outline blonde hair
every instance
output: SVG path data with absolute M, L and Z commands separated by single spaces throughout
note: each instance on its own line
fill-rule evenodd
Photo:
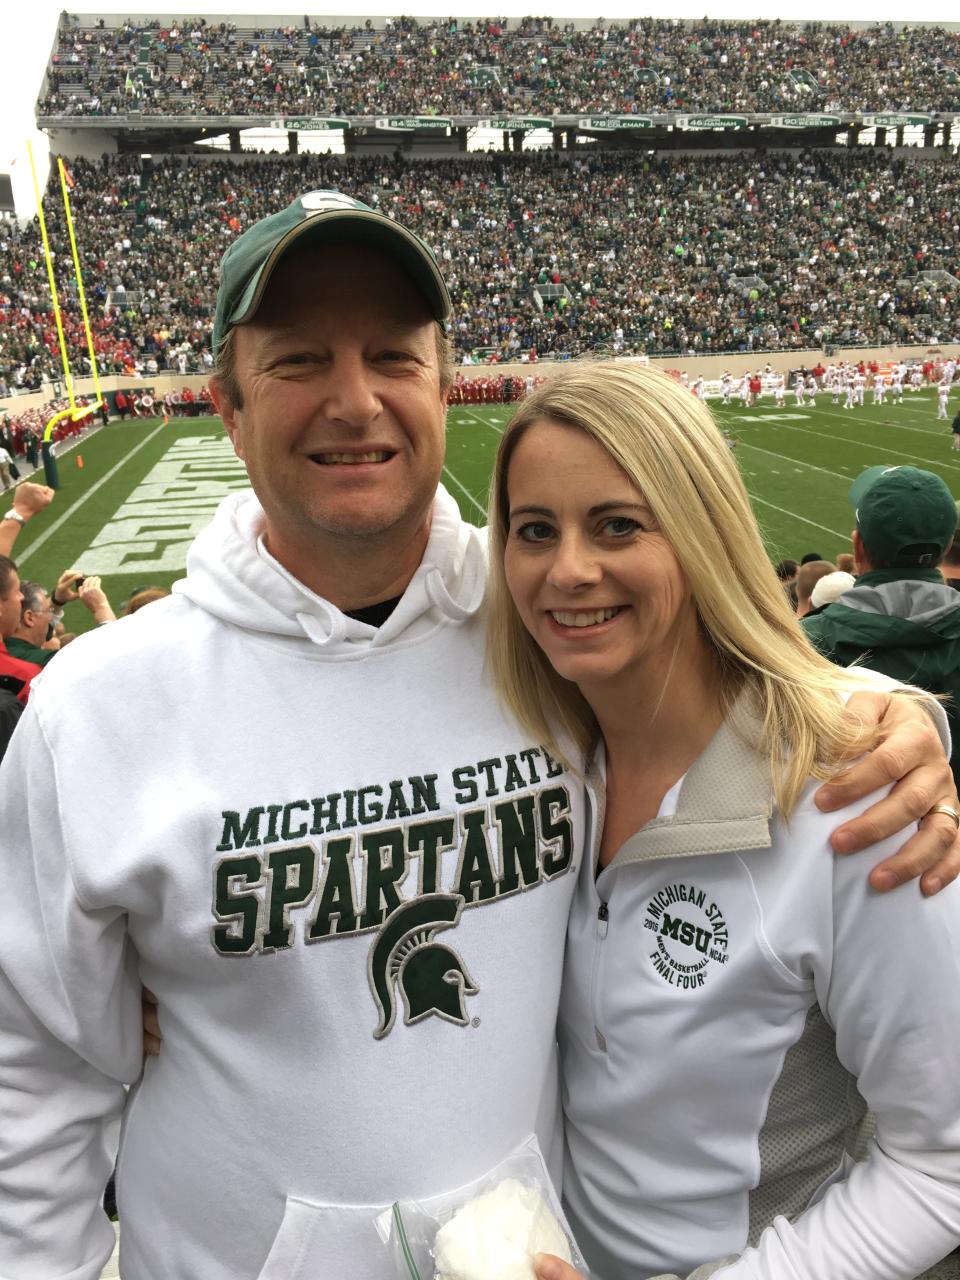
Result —
M 569 742 L 580 752 L 587 751 L 599 731 L 592 711 L 575 685 L 559 676 L 524 628 L 507 588 L 503 564 L 509 529 L 508 468 L 514 449 L 528 428 L 545 419 L 580 429 L 602 445 L 640 491 L 676 555 L 688 583 L 702 628 L 715 649 L 723 712 L 743 693 L 759 724 L 754 748 L 770 760 L 776 801 L 783 816 L 789 816 L 809 776 L 828 778 L 842 762 L 873 744 L 877 736 L 845 715 L 840 693 L 864 678 L 848 670 L 841 671 L 814 650 L 794 617 L 768 557 L 745 488 L 729 448 L 705 404 L 654 368 L 617 363 L 574 366 L 553 376 L 522 403 L 501 439 L 490 495 L 491 579 L 488 660 L 495 682 L 512 713 L 550 749 L 570 761 Z

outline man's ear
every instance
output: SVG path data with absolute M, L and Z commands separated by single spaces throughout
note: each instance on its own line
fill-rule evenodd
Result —
M 242 448 L 239 415 L 241 411 L 237 408 L 222 379 L 215 375 L 210 380 L 208 385 L 213 403 L 223 422 L 226 431 L 230 439 L 236 455 L 241 461 L 245 460 Z
M 864 545 L 859 530 L 855 528 L 851 534 L 851 540 L 855 561 L 855 568 L 858 574 L 865 572 L 866 566 L 866 557 Z

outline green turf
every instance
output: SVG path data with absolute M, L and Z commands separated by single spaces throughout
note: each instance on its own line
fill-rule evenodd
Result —
M 718 420 L 741 442 L 735 454 L 751 494 L 769 552 L 773 559 L 816 551 L 829 560 L 848 549 L 853 516 L 846 497 L 851 480 L 867 465 L 911 463 L 940 473 L 955 494 L 960 494 L 960 455 L 951 452 L 949 423 L 936 422 L 933 392 L 907 393 L 901 406 L 871 407 L 845 411 L 821 394 L 815 411 L 787 406 L 778 412 L 769 399 L 752 409 L 712 404 Z M 59 457 L 61 486 L 54 504 L 23 531 L 14 552 L 23 576 L 52 586 L 61 571 L 81 561 L 85 551 L 176 440 L 191 437 L 223 438 L 219 419 L 175 419 L 165 428 L 156 420 L 114 423 L 81 441 Z M 450 409 L 444 482 L 471 522 L 483 523 L 490 472 L 501 429 L 511 414 L 507 407 L 479 406 Z M 122 572 L 104 575 L 104 585 L 117 610 L 135 587 L 146 585 L 169 586 L 183 570 L 145 571 L 134 562 Z M 65 618 L 70 630 L 86 630 L 93 620 L 81 604 L 71 604 Z M 77 454 L 83 457 L 83 469 L 76 465 Z

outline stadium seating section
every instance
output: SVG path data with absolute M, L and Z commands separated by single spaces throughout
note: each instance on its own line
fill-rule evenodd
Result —
M 375 116 L 386 112 L 473 115 L 506 112 L 609 112 L 956 111 L 960 106 L 960 32 L 931 27 L 899 30 L 887 25 L 860 29 L 838 26 L 803 27 L 768 21 L 683 23 L 653 18 L 576 30 L 545 19 L 526 19 L 508 29 L 495 20 L 468 23 L 387 19 L 385 27 L 329 28 L 316 21 L 266 31 L 186 18 L 179 27 L 132 19 L 117 27 L 85 26 L 65 15 L 38 110 L 45 116 L 118 114 L 134 108 L 143 115 L 275 115 L 286 112 L 339 116 Z
M 415 153 L 275 156 L 121 155 L 69 162 L 99 366 L 107 373 L 201 372 L 209 368 L 209 338 L 219 256 L 236 233 L 307 188 L 339 187 L 417 228 L 441 258 L 454 296 L 453 336 L 460 359 L 573 356 L 587 352 L 677 355 L 960 340 L 958 264 L 960 185 L 950 147 L 912 156 L 880 145 L 765 151 L 759 134 L 742 153 L 585 149 L 549 153 L 509 152 L 426 159 Z M 187 117 L 274 120 L 289 112 L 355 118 L 394 112 L 451 115 L 675 112 L 946 113 L 960 110 L 960 30 L 639 19 L 627 24 L 559 25 L 549 18 L 471 22 L 387 19 L 382 27 L 331 28 L 309 17 L 271 31 L 187 18 L 169 27 L 146 19 L 82 21 L 64 13 L 38 105 L 40 119 L 55 128 L 78 116 L 153 122 L 164 116 L 181 129 Z M 0 223 L 0 395 L 56 377 L 61 361 L 37 227 Z M 75 370 L 90 366 L 67 271 L 65 328 Z M 53 177 L 47 215 L 58 260 L 68 263 L 69 247 Z
M 960 340 L 957 268 L 959 186 L 954 162 L 892 158 L 886 149 L 865 147 L 799 155 L 765 153 L 711 156 L 520 153 L 433 160 L 306 156 L 228 160 L 171 156 L 153 164 L 133 155 L 72 163 L 73 198 L 100 366 L 106 371 L 204 370 L 220 254 L 237 232 L 305 189 L 339 187 L 416 227 L 441 258 L 455 301 L 453 335 L 458 351 L 508 358 L 533 347 L 540 356 L 601 352 L 698 353 L 812 348 L 829 341 L 842 345 Z M 60 367 L 38 228 L 0 223 L 0 380 L 8 386 L 33 387 Z M 47 226 L 61 262 L 69 263 L 69 245 L 56 198 L 50 197 Z M 65 306 L 68 337 L 80 373 L 86 360 L 78 307 Z

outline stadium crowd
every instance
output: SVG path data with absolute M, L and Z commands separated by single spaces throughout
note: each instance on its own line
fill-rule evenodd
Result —
M 87 576 L 72 567 L 64 570 L 53 585 L 21 578 L 16 562 L 10 558 L 21 530 L 34 518 L 43 520 L 56 492 L 47 485 L 23 481 L 14 488 L 10 508 L 0 513 L 0 760 L 29 695 L 32 681 L 57 654 L 77 636 L 69 627 L 78 623 L 79 615 L 72 605 L 81 604 L 90 612 L 94 624 L 98 626 L 117 621 L 117 615 L 98 575 Z M 127 616 L 168 593 L 164 588 L 138 586 L 120 607 L 120 616 Z M 4 440 L 9 438 L 6 428 L 0 428 L 0 455 L 4 450 Z
M 42 115 L 180 114 L 265 116 L 285 112 L 364 117 L 389 112 L 470 115 L 519 111 L 547 115 L 581 112 L 631 113 L 685 111 L 955 111 L 960 105 L 956 70 L 960 33 L 933 26 L 898 30 L 888 24 L 856 29 L 843 25 L 800 25 L 758 20 L 735 22 L 638 19 L 623 25 L 599 22 L 584 31 L 546 19 L 417 22 L 413 18 L 386 19 L 383 27 L 330 28 L 311 22 L 265 30 L 188 18 L 175 25 L 129 19 L 117 27 L 86 27 L 65 14 L 38 108 Z
M 129 156 L 72 161 L 73 205 L 101 372 L 150 376 L 159 371 L 202 372 L 210 366 L 209 340 L 219 256 L 235 235 L 306 188 L 337 187 L 414 226 L 440 257 L 455 302 L 451 333 L 460 359 L 517 359 L 523 352 L 568 357 L 585 352 L 695 354 L 816 348 L 827 341 L 840 345 L 941 342 L 960 339 L 957 274 L 959 182 L 951 161 L 907 161 L 875 147 L 853 151 L 692 156 L 527 153 L 435 160 L 310 156 L 230 160 L 172 157 L 160 166 Z M 0 395 L 56 377 L 60 359 L 37 227 L 9 222 L 0 225 Z M 67 232 L 52 199 L 46 215 L 54 251 L 69 263 Z M 71 349 L 81 374 L 88 360 L 76 312 L 67 306 Z M 920 272 L 948 272 L 933 282 Z

